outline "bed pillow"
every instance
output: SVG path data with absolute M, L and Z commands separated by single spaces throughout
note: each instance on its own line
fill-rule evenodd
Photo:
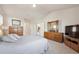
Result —
M 7 35 L 9 36 L 3 36 L 3 39 L 1 39 L 5 42 L 16 42 L 18 40 L 16 38 L 11 35 Z
M 15 34 L 13 34 L 14 37 L 19 40 L 21 37 Z
M 9 34 L 8 37 L 9 37 L 13 40 L 19 40 L 13 35 L 15 34 Z

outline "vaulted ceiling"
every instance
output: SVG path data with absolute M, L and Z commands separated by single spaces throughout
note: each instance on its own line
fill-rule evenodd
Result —
M 8 16 L 15 17 L 23 18 L 27 20 L 32 20 L 30 21 L 38 20 L 43 18 L 50 13 L 58 10 L 69 8 L 74 7 L 79 5 L 69 4 L 36 4 L 36 5 L 35 9 L 32 5 L 33 4 L 3 4 L 1 5 L 0 5 Z

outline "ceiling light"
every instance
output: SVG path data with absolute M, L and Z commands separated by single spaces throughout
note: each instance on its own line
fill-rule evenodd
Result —
M 33 4 L 33 7 L 36 7 L 36 4 Z

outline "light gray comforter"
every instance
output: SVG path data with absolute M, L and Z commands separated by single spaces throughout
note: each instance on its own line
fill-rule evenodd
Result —
M 30 35 L 28 36 L 23 36 L 20 38 L 18 38 L 18 39 L 11 42 L 6 41 L 8 42 L 4 41 L 5 42 L 0 42 L 0 53 L 3 54 L 14 54 L 18 53 L 27 54 L 31 54 L 31 53 L 35 54 L 38 53 L 36 54 L 43 53 L 47 50 L 48 45 L 47 47 L 47 39 L 44 38 L 39 36 Z M 6 40 L 11 39 L 10 37 L 6 36 L 2 39 L 8 39 Z

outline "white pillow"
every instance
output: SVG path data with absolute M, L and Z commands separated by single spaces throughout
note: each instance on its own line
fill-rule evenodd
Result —
M 8 35 L 11 39 L 15 40 L 19 40 L 13 35 L 15 34 L 11 34 L 9 35 Z
M 18 39 L 22 38 L 16 34 L 14 34 L 12 35 Z
M 17 39 L 14 37 L 10 35 L 11 36 L 7 35 L 9 36 L 3 36 L 2 40 L 6 42 L 16 42 Z

